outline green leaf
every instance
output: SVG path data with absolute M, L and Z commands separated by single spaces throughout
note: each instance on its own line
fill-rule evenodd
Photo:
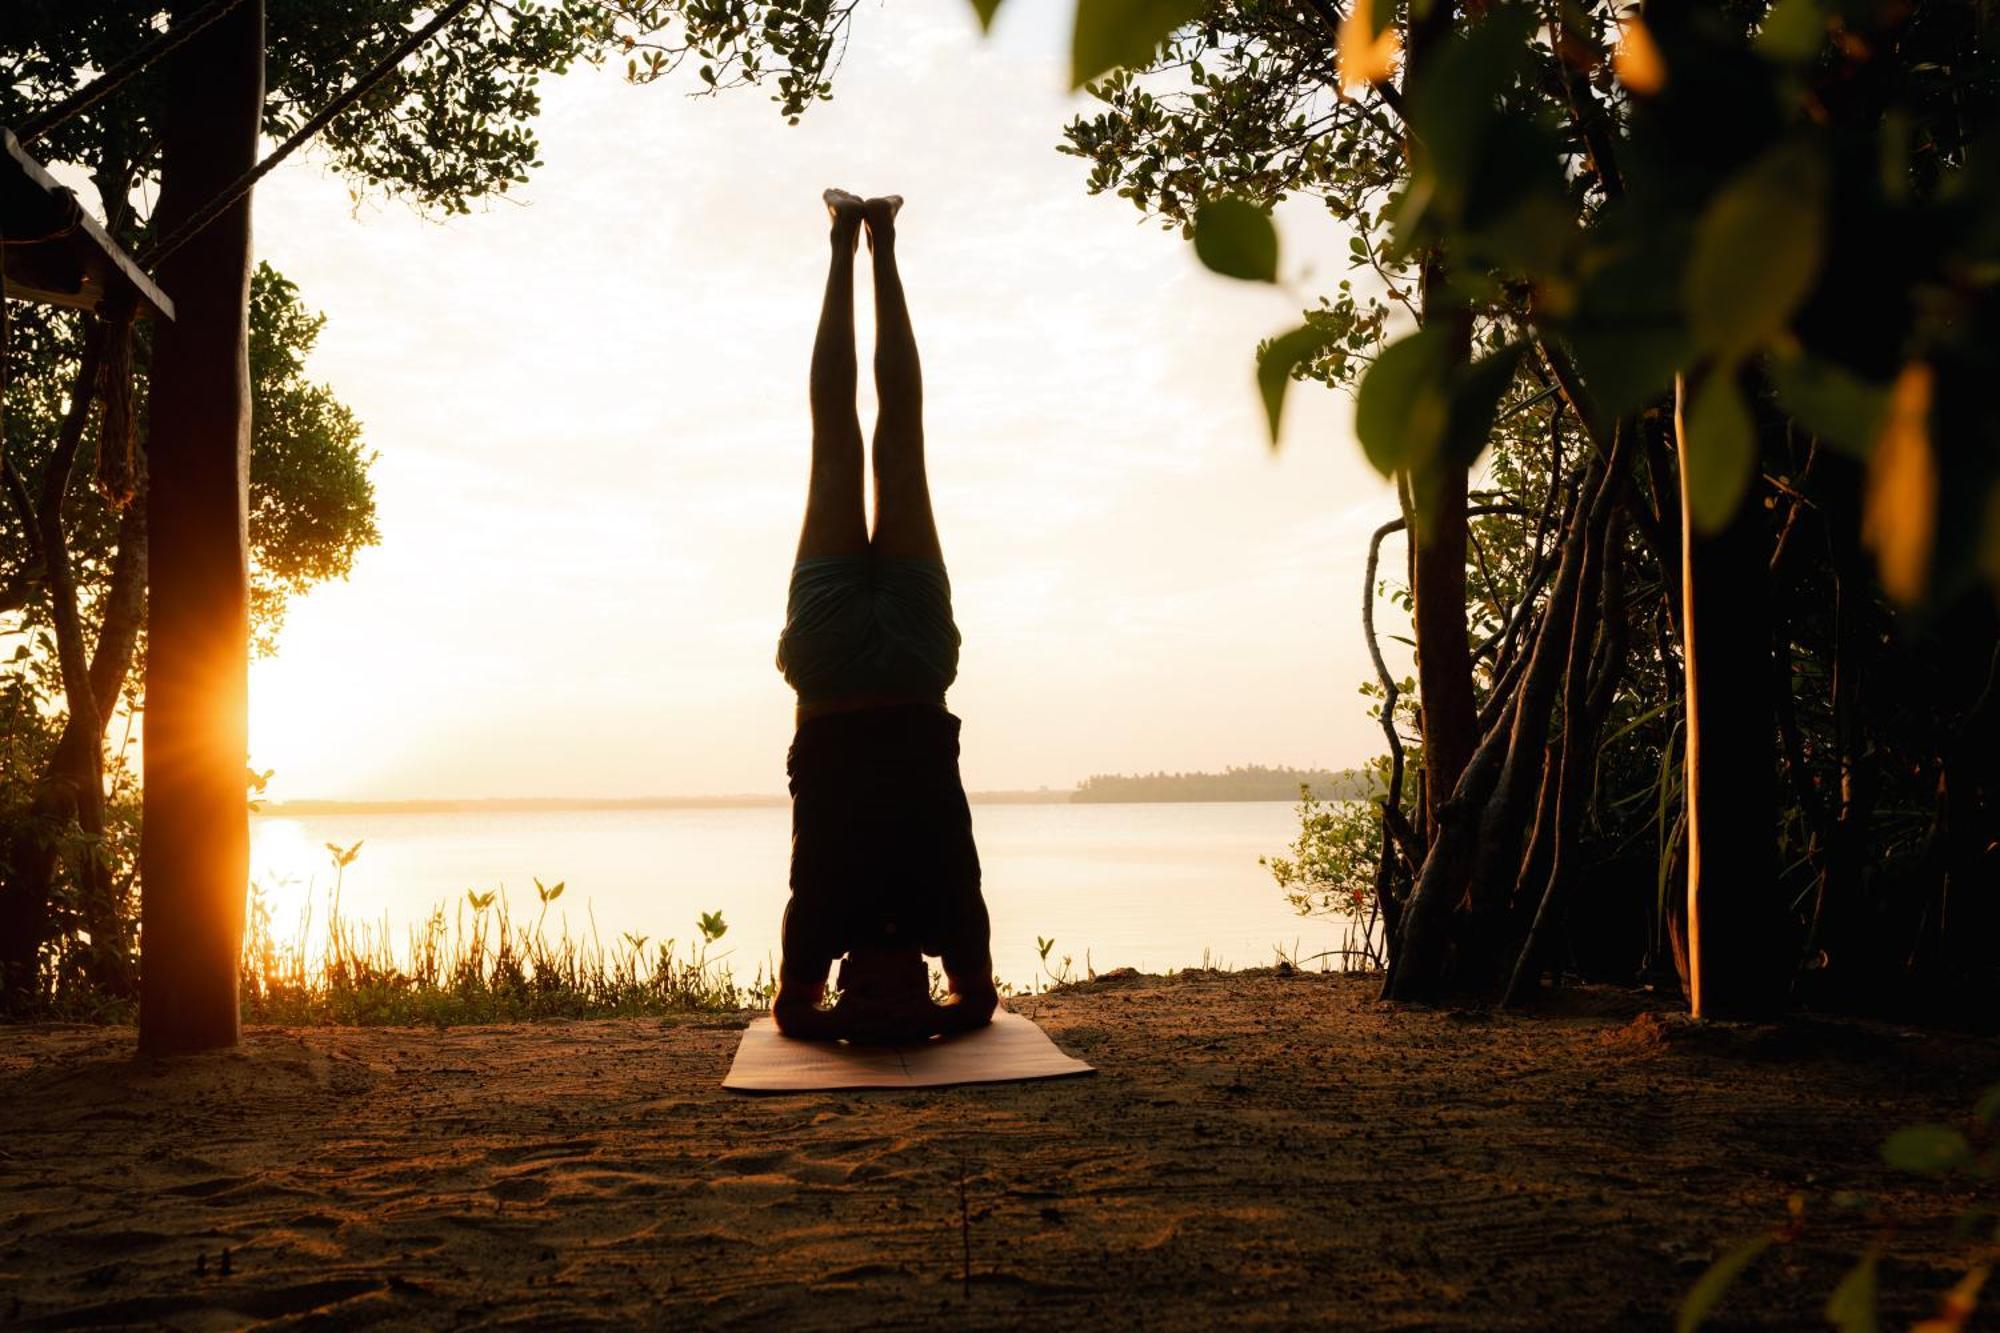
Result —
M 1826 35 L 1826 21 L 1817 0 L 1778 0 L 1767 13 L 1756 41 L 1757 48 L 1767 57 L 1784 63 L 1801 64 L 1808 62 L 1817 54 Z
M 1528 6 L 1496 6 L 1480 21 L 1464 29 L 1433 54 L 1423 79 L 1417 80 L 1407 96 L 1410 125 L 1419 146 L 1418 173 L 1431 179 L 1451 214 L 1456 217 L 1481 170 L 1483 151 L 1491 136 L 1504 133 L 1509 116 L 1501 110 L 1501 96 L 1528 70 L 1531 60 L 1530 38 L 1539 20 Z
M 1684 483 L 1690 515 L 1698 532 L 1715 533 L 1732 518 L 1748 487 L 1756 461 L 1757 450 L 1754 424 L 1732 371 L 1717 369 L 1706 377 L 1687 410 L 1683 427 L 1686 433 Z
M 1971 1146 L 1963 1133 L 1952 1127 L 1940 1125 L 1918 1125 L 1898 1130 L 1883 1144 L 1882 1157 L 1890 1165 L 1902 1169 L 1930 1173 L 1945 1171 L 1968 1163 L 1972 1158 Z
M 1627 205 L 1607 212 L 1584 266 L 1575 312 L 1565 321 L 1564 336 L 1590 392 L 1593 410 L 1603 418 L 1591 424 L 1607 438 L 1614 420 L 1670 393 L 1674 375 L 1689 365 L 1691 348 L 1682 311 L 1681 272 L 1689 244 L 1685 228 L 1650 226 Z
M 1452 402 L 1448 380 L 1453 353 L 1453 335 L 1440 325 L 1421 329 L 1384 348 L 1357 387 L 1355 430 L 1367 458 L 1384 476 L 1421 467 L 1432 458 L 1450 426 Z
M 982 32 L 990 32 L 993 19 L 1002 0 L 972 0 L 972 5 L 979 20 Z
M 1834 363 L 1800 352 L 1770 357 L 1767 370 L 1779 406 L 1807 430 L 1855 458 L 1866 458 L 1872 453 L 1889 399 L 1889 387 L 1870 383 Z
M 1490 8 L 1485 16 L 1439 46 L 1407 93 L 1408 119 L 1415 147 L 1408 187 L 1391 206 L 1390 219 L 1397 250 L 1410 254 L 1433 228 L 1453 232 L 1454 255 L 1465 256 L 1468 246 L 1502 267 L 1522 269 L 1565 242 L 1574 225 L 1548 227 L 1546 217 L 1559 209 L 1567 224 L 1574 211 L 1565 206 L 1561 143 L 1543 117 L 1506 104 L 1511 89 L 1530 76 L 1533 62 L 1531 38 L 1539 20 L 1528 6 L 1503 5 Z
M 1194 248 L 1202 263 L 1217 274 L 1250 281 L 1275 282 L 1279 249 L 1277 233 L 1268 212 L 1245 200 L 1226 196 L 1202 203 L 1194 219 Z
M 1981 1124 L 1991 1124 L 2000 1119 L 2000 1084 L 1988 1089 L 1984 1092 L 1975 1106 L 1974 1117 Z
M 1807 145 L 1787 144 L 1771 150 L 1725 184 L 1709 202 L 1697 224 L 1692 255 L 1683 278 L 1683 292 L 1692 332 L 1698 347 L 1723 361 L 1735 361 L 1757 350 L 1782 331 L 1813 288 L 1824 259 L 1826 170 L 1820 154 Z
M 1691 1333 L 1701 1325 L 1745 1269 L 1774 1243 L 1774 1238 L 1767 1234 L 1742 1243 L 1721 1255 L 1692 1287 L 1683 1301 L 1676 1320 L 1676 1333 Z
M 1072 88 L 1079 88 L 1115 68 L 1139 68 L 1149 63 L 1166 37 L 1176 28 L 1199 17 L 1203 7 L 1199 0 L 1079 0 L 1072 43 Z
M 1877 1311 L 1878 1302 L 1877 1253 L 1870 1249 L 1843 1278 L 1830 1295 L 1824 1310 L 1825 1319 L 1842 1333 L 1877 1333 L 1879 1326 Z
M 1308 360 L 1326 345 L 1327 334 L 1311 325 L 1304 325 L 1269 340 L 1258 351 L 1256 377 L 1267 415 L 1271 447 L 1278 447 L 1281 418 L 1286 394 L 1297 366 Z
M 1498 405 L 1514 378 L 1524 349 L 1519 343 L 1508 345 L 1463 369 L 1459 374 L 1453 390 L 1444 445 L 1447 455 L 1455 461 L 1471 464 L 1484 450 L 1490 437 Z

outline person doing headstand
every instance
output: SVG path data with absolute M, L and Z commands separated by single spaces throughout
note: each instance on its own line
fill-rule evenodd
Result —
M 987 1025 L 997 1004 L 978 857 L 958 765 L 960 721 L 944 706 L 961 648 L 926 478 L 919 359 L 894 252 L 899 196 L 867 199 L 828 189 L 832 258 L 811 365 L 812 460 L 807 505 L 776 659 L 798 697 L 797 727 L 786 765 L 793 804 L 793 850 L 774 1017 L 781 1031 L 795 1037 L 888 1043 L 918 1039 Z M 871 250 L 877 317 L 874 369 L 879 401 L 872 455 L 876 515 L 871 533 L 865 512 L 863 440 L 855 401 L 857 366 L 853 313 L 854 255 L 864 234 Z M 926 954 L 940 957 L 950 992 L 942 1005 L 930 997 Z M 832 963 L 842 958 L 837 1006 L 821 1005 Z

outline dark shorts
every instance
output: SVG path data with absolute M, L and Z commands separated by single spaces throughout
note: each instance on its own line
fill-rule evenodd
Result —
M 960 720 L 939 707 L 909 706 L 823 714 L 800 723 L 787 762 L 793 806 L 791 893 L 782 928 L 786 970 L 823 978 L 825 966 L 855 948 L 909 945 L 941 959 L 952 976 L 989 974 L 989 921 L 980 888 L 980 869 L 967 801 L 958 770 Z
M 778 642 L 777 665 L 804 705 L 860 696 L 891 694 L 942 701 L 956 676 L 961 639 L 953 618 L 949 580 L 943 563 L 935 559 L 878 557 L 871 554 L 803 558 L 794 564 L 788 595 L 786 624 Z

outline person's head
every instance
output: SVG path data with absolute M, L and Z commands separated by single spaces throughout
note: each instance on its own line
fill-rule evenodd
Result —
M 852 948 L 840 965 L 839 986 L 844 1004 L 850 996 L 856 1001 L 874 1004 L 906 1003 L 929 998 L 929 974 L 921 953 L 915 947 L 875 945 Z

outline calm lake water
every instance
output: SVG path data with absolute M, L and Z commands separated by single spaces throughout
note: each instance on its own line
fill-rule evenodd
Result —
M 252 874 L 272 906 L 281 937 L 290 932 L 310 902 L 313 922 L 324 922 L 333 875 L 325 843 L 364 843 L 342 884 L 342 916 L 388 926 L 399 949 L 408 927 L 442 903 L 451 912 L 469 890 L 502 890 L 517 919 L 538 909 L 533 877 L 567 886 L 548 921 L 611 941 L 622 931 L 688 941 L 700 912 L 721 909 L 729 929 L 712 956 L 726 954 L 740 981 L 779 953 L 779 920 L 787 895 L 789 809 L 778 805 L 752 808 L 257 817 L 253 822 Z M 1344 922 L 1295 916 L 1257 857 L 1286 851 L 1297 829 L 1290 803 L 978 805 L 974 809 L 997 972 L 1018 987 L 1038 978 L 1037 935 L 1055 938 L 1052 958 L 1071 953 L 1080 975 L 1087 955 L 1099 971 L 1122 965 L 1157 971 L 1210 962 L 1231 967 L 1269 965 L 1278 948 L 1304 956 L 1341 946 Z

